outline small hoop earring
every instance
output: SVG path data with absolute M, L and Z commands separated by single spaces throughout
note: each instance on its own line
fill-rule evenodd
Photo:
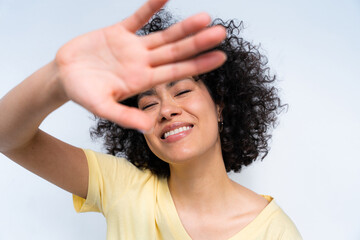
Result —
M 223 122 L 221 118 L 221 121 L 218 122 L 219 127 L 218 125 L 219 129 L 220 134 L 223 130 Z

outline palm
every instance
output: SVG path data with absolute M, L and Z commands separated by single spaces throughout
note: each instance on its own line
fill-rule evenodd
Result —
M 124 28 L 117 32 L 106 29 L 102 29 L 77 38 L 69 42 L 59 51 L 58 55 L 64 54 L 61 64 L 63 80 L 68 95 L 71 99 L 81 104 L 85 104 L 85 107 L 93 109 L 111 96 L 118 101 L 126 98 L 148 86 L 152 70 L 146 58 L 147 52 L 142 43 L 140 38 L 128 32 Z M 71 54 L 68 60 L 66 54 Z M 82 89 L 79 94 L 78 89 Z M 88 96 L 93 96 L 89 100 Z
M 60 73 L 62 85 L 69 99 L 73 100 L 92 112 L 117 123 L 123 126 L 147 130 L 152 126 L 151 120 L 139 110 L 123 106 L 116 102 L 136 94 L 157 84 L 178 79 L 208 71 L 220 65 L 224 60 L 223 53 L 211 53 L 195 58 L 193 56 L 219 43 L 225 36 L 223 29 L 210 29 L 194 35 L 208 24 L 208 17 L 204 14 L 196 16 L 178 24 L 165 31 L 142 37 L 137 36 L 133 33 L 146 22 L 149 17 L 163 5 L 166 1 L 150 0 L 132 16 L 122 22 L 106 28 L 89 33 L 74 39 L 63 46 L 57 54 L 57 63 Z M 194 33 L 192 37 L 187 36 Z

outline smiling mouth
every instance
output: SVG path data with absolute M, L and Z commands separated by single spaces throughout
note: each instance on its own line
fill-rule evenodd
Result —
M 177 128 L 168 132 L 165 132 L 161 137 L 161 139 L 165 139 L 169 137 L 170 136 L 183 132 L 187 131 L 193 128 L 193 125 L 189 125 L 191 126 L 185 126 Z

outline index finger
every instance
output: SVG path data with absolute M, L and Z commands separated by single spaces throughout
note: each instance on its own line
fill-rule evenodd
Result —
M 137 11 L 127 18 L 121 22 L 121 25 L 125 27 L 128 31 L 133 32 L 135 33 L 136 31 L 146 24 L 149 19 L 159 10 L 163 7 L 168 0 L 148 0 L 147 2 L 140 7 Z

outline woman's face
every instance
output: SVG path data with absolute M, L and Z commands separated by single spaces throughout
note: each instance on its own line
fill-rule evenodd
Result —
M 138 107 L 151 117 L 156 120 L 153 133 L 144 135 L 148 145 L 152 152 L 161 159 L 169 163 L 179 163 L 198 158 L 207 154 L 213 154 L 214 149 L 220 149 L 220 143 L 218 131 L 219 108 L 213 101 L 205 85 L 201 80 L 197 81 L 191 78 L 188 78 L 170 83 L 158 85 L 150 90 L 140 94 L 138 98 Z M 214 147 L 218 144 L 218 148 Z

